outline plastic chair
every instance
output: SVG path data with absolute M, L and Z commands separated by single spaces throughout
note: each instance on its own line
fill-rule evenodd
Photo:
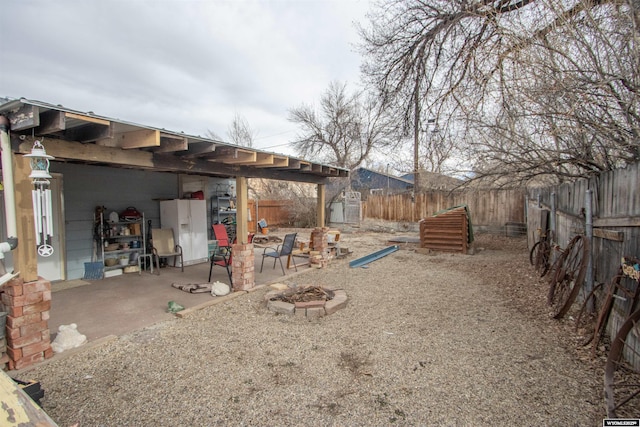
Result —
M 153 247 L 153 254 L 159 267 L 160 258 L 174 257 L 173 267 L 176 267 L 177 259 L 180 257 L 181 271 L 184 272 L 183 252 L 181 246 L 175 244 L 173 229 L 151 229 L 151 235 Z M 160 273 L 160 268 L 158 268 L 158 276 Z
M 269 257 L 274 258 L 274 264 L 273 268 L 275 268 L 276 260 L 279 260 L 283 273 L 286 274 L 282 261 L 281 257 L 285 256 L 289 257 L 293 251 L 297 233 L 293 233 L 285 235 L 284 240 L 282 245 L 279 245 L 275 248 L 264 248 L 263 255 L 260 272 L 262 272 L 265 258 Z M 297 268 L 292 256 L 291 258 L 296 272 Z

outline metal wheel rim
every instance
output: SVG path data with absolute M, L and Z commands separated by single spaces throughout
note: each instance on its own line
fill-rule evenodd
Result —
M 640 353 L 627 342 L 630 332 L 637 340 L 640 336 L 640 309 L 629 316 L 620 328 L 615 338 L 612 342 L 610 351 L 605 365 L 604 386 L 604 391 L 608 417 L 613 418 L 624 416 L 627 409 L 637 417 L 640 404 L 640 375 L 630 383 L 627 378 L 631 375 L 638 374 L 637 370 L 632 368 L 624 359 L 625 354 L 640 358 Z
M 584 236 L 578 235 L 573 238 L 561 256 L 561 263 L 559 268 L 554 276 L 550 289 L 549 302 L 553 309 L 553 318 L 562 318 L 569 309 L 575 300 L 582 286 L 586 274 L 587 258 L 589 251 L 588 242 Z

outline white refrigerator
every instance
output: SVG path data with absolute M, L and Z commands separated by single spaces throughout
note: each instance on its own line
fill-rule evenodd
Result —
M 183 253 L 184 265 L 191 265 L 201 263 L 208 262 L 207 220 L 206 203 L 204 200 L 191 199 L 176 199 L 174 200 L 160 201 L 160 216 L 161 228 L 173 228 L 175 243 L 182 247 Z

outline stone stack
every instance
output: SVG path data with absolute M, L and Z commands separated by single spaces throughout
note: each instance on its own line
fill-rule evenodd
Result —
M 50 316 L 51 296 L 51 283 L 43 279 L 26 283 L 21 279 L 17 278 L 5 284 L 2 296 L 2 302 L 6 308 L 8 315 L 6 321 L 6 339 L 9 370 L 20 369 L 45 360 L 54 355 L 50 344 L 50 332 L 48 326 L 48 320 Z
M 247 290 L 252 289 L 255 285 L 255 267 L 254 263 L 255 259 L 254 251 L 254 247 L 252 243 L 245 244 L 237 244 L 232 246 L 232 290 L 235 291 Z
M 311 236 L 311 246 L 312 250 L 319 252 L 320 254 L 324 254 L 328 252 L 329 248 L 328 239 L 328 234 L 329 228 L 325 227 L 319 228 L 320 227 L 313 229 Z
M 329 228 L 325 227 L 318 227 L 312 231 L 310 244 L 311 248 L 309 260 L 311 266 L 315 268 L 322 268 L 327 266 L 330 258 L 330 252 L 328 240 L 328 234 Z

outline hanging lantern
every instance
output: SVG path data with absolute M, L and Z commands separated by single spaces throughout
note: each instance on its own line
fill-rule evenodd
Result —
M 54 158 L 53 156 L 47 155 L 45 150 L 40 141 L 36 140 L 30 154 L 24 155 L 30 159 L 30 166 L 32 171 L 29 176 L 33 181 L 34 185 L 41 181 L 45 180 L 47 185 L 49 183 L 48 179 L 52 178 L 49 172 L 49 168 L 50 164 L 49 160 Z
M 36 140 L 30 154 L 24 155 L 30 159 L 31 174 L 29 175 L 35 188 L 32 192 L 32 197 L 34 213 L 36 237 L 36 241 L 38 248 L 38 254 L 42 256 L 47 257 L 53 254 L 53 248 L 51 245 L 51 240 L 53 236 L 53 224 L 51 191 L 48 187 L 50 183 L 48 179 L 52 178 L 49 172 L 50 159 L 55 158 L 47 154 L 43 146 L 40 141 Z

